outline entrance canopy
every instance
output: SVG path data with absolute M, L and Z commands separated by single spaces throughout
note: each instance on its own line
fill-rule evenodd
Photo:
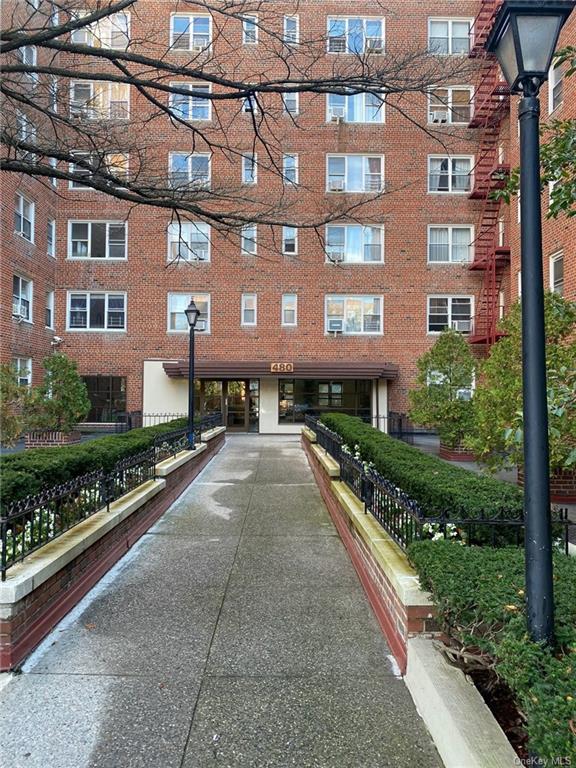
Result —
M 321 361 L 245 361 L 209 360 L 196 358 L 195 363 L 195 377 L 204 379 L 281 378 L 314 379 L 396 379 L 398 372 L 398 366 L 390 363 L 370 360 L 353 361 L 345 360 Z M 172 378 L 188 378 L 188 360 L 164 362 L 163 366 L 165 373 Z

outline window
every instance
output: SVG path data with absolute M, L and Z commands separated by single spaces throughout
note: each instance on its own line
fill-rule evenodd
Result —
M 470 34 L 472 23 L 472 19 L 429 19 L 429 32 L 428 49 L 430 53 L 438 55 L 459 54 L 468 54 L 470 50 Z
M 384 123 L 384 97 L 373 93 L 363 93 L 350 95 L 336 94 L 327 94 L 327 122 L 366 123 Z
M 383 190 L 383 169 L 384 159 L 380 156 L 346 155 L 328 155 L 327 159 L 328 171 L 328 179 L 327 190 L 331 192 L 378 192 Z
M 325 301 L 325 328 L 326 332 L 349 334 L 382 334 L 382 297 L 376 296 L 358 296 L 327 295 Z
M 474 238 L 472 226 L 428 226 L 428 263 L 468 262 L 472 261 L 472 245 Z
M 170 153 L 170 182 L 173 187 L 177 188 L 191 186 L 209 186 L 211 178 L 210 159 L 210 154 L 202 154 Z
M 294 116 L 299 114 L 299 93 L 286 93 L 282 94 L 283 108 L 284 114 L 290 115 Z
M 283 23 L 283 42 L 289 45 L 299 43 L 299 16 L 284 16 Z
M 84 292 L 68 292 L 68 330 L 126 331 L 126 293 Z
M 294 185 L 298 184 L 299 159 L 297 154 L 283 154 L 283 179 L 285 184 L 290 184 Z
M 15 208 L 15 233 L 21 236 L 30 242 L 34 242 L 34 223 L 35 203 L 17 193 Z
M 257 228 L 256 224 L 245 224 L 241 230 L 241 253 L 246 254 L 255 255 L 257 252 Z
M 86 422 L 110 423 L 124 420 L 126 411 L 126 377 L 102 375 L 82 376 L 83 381 L 86 385 L 91 408 L 86 418 Z
M 367 53 L 380 54 L 384 52 L 384 20 L 376 18 L 346 17 L 328 17 L 328 53 L 349 53 L 360 54 Z
M 281 322 L 282 326 L 297 326 L 297 294 L 282 294 L 282 307 Z
M 279 423 L 303 423 L 307 414 L 317 415 L 321 412 L 332 410 L 360 417 L 366 421 L 370 421 L 371 411 L 371 404 L 372 382 L 368 380 L 345 379 L 338 381 L 315 380 L 309 379 L 279 379 L 278 384 L 279 399 L 278 406 Z
M 13 364 L 16 374 L 18 385 L 30 387 L 32 382 L 32 358 L 23 358 L 17 357 L 13 359 Z
M 91 120 L 102 119 L 127 119 L 129 115 L 129 98 L 130 90 L 129 85 L 121 83 L 98 83 L 87 81 L 77 81 L 70 84 L 70 116 Z
M 437 370 L 430 369 L 427 372 L 426 381 L 427 387 L 442 386 L 449 387 L 451 395 L 460 400 L 471 400 L 475 387 L 475 377 L 473 372 L 472 379 L 466 382 L 466 386 L 461 387 L 451 384 L 449 376 Z
M 203 222 L 172 222 L 168 228 L 168 240 L 169 246 L 168 261 L 174 261 L 182 260 L 185 261 L 210 261 L 210 226 Z
M 107 173 L 119 179 L 127 177 L 129 159 L 128 154 L 122 153 L 108 153 L 101 156 L 97 153 L 83 152 L 73 152 L 74 156 L 81 162 L 69 164 L 70 173 L 74 173 L 81 178 L 69 181 L 69 189 L 93 189 L 82 181 L 83 177 L 90 178 L 95 172 Z M 86 163 L 91 167 L 84 167 Z
M 255 15 L 245 15 L 242 20 L 242 40 L 243 44 L 257 44 L 258 40 L 258 17 Z
M 298 231 L 296 227 L 284 226 L 282 229 L 282 250 L 284 254 L 296 255 L 298 251 Z
M 48 160 L 49 165 L 54 169 L 56 169 L 58 165 L 58 162 L 56 158 L 52 157 L 51 156 Z M 51 177 L 50 180 L 51 185 L 55 188 L 57 188 L 58 180 L 56 177 Z
M 26 45 L 15 50 L 15 55 L 25 67 L 35 68 L 37 65 L 37 50 L 35 46 Z M 37 72 L 22 72 L 22 78 L 29 83 L 33 85 L 38 82 L 39 77 Z
M 246 185 L 253 185 L 257 183 L 257 155 L 254 153 L 242 155 L 242 183 Z
M 189 332 L 189 327 L 187 319 L 184 313 L 192 298 L 200 313 L 195 332 L 210 333 L 210 294 L 204 293 L 168 293 L 168 332 Z
M 429 333 L 439 333 L 447 328 L 452 328 L 463 333 L 468 333 L 471 331 L 473 310 L 473 297 L 437 297 L 433 296 L 428 298 L 428 320 L 427 324 Z
M 36 128 L 32 121 L 23 113 L 17 110 L 16 115 L 16 124 L 18 141 L 28 145 L 36 145 Z M 17 149 L 18 158 L 28 161 L 34 161 L 35 157 L 34 153 L 22 147 Z
M 258 114 L 258 102 L 256 94 L 250 93 L 242 99 L 242 112 L 252 114 Z
M 465 193 L 470 191 L 471 187 L 471 175 L 473 164 L 473 159 L 469 157 L 428 157 L 428 192 L 451 193 Z
M 125 50 L 129 47 L 130 21 L 130 14 L 123 12 L 117 12 L 89 25 L 79 28 L 71 33 L 71 41 L 77 44 L 100 48 L 104 48 L 120 50 Z M 87 15 L 87 11 L 77 11 L 73 13 L 78 19 Z
M 208 97 L 211 92 L 211 86 L 197 83 L 186 83 L 172 82 L 171 87 L 189 91 L 190 95 L 183 93 L 170 93 L 170 108 L 176 117 L 188 121 L 206 121 L 211 120 L 211 102 Z
M 428 123 L 436 123 L 467 124 L 470 122 L 472 110 L 472 89 L 468 87 L 450 87 L 437 89 L 429 94 L 428 117 Z
M 79 259 L 125 259 L 127 255 L 127 224 L 122 222 L 70 221 L 69 220 L 68 258 Z
M 209 16 L 193 15 L 173 15 L 171 21 L 171 48 L 174 50 L 180 50 L 200 52 L 210 47 L 212 41 L 211 20 Z
M 45 326 L 50 329 L 54 329 L 54 290 L 50 290 L 46 292 L 45 322 Z
M 56 238 L 55 219 L 48 219 L 47 224 L 47 254 L 52 257 L 56 257 Z
M 550 286 L 552 291 L 562 296 L 564 293 L 564 259 L 563 252 L 560 252 L 551 256 L 550 263 Z
M 33 282 L 17 275 L 13 275 L 13 300 L 12 315 L 25 321 L 32 322 Z
M 551 113 L 560 106 L 563 100 L 563 87 L 564 67 L 563 63 L 558 65 L 554 65 L 550 68 L 548 82 L 548 111 Z
M 244 326 L 255 326 L 257 323 L 257 294 L 242 294 L 241 299 L 241 324 Z
M 355 225 L 340 225 L 332 224 L 326 226 L 326 260 L 335 263 L 341 262 L 352 263 L 383 263 L 383 247 L 384 235 L 382 227 Z

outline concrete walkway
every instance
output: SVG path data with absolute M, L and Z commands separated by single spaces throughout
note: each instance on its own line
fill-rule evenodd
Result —
M 334 768 L 441 767 L 441 762 L 402 680 L 395 675 L 388 649 L 351 564 L 331 522 L 296 437 L 234 436 L 163 518 L 55 630 L 0 693 L 0 764 L 5 768 Z

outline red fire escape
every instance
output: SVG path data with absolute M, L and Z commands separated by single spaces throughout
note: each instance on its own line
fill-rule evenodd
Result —
M 499 144 L 500 126 L 509 109 L 509 91 L 506 83 L 502 80 L 499 67 L 494 56 L 483 50 L 501 0 L 482 0 L 481 9 L 473 25 L 473 44 L 469 56 L 479 59 L 481 64 L 478 84 L 473 99 L 473 113 L 468 127 L 481 129 L 479 148 L 474 174 L 474 183 L 470 198 L 484 201 L 474 242 L 474 259 L 470 266 L 471 270 L 483 271 L 483 282 L 477 301 L 473 328 L 469 343 L 490 345 L 500 336 L 497 327 L 500 314 L 499 296 L 504 269 L 510 261 L 510 250 L 506 237 L 500 225 L 500 202 L 491 198 L 491 193 L 505 183 L 510 170 L 500 155 Z

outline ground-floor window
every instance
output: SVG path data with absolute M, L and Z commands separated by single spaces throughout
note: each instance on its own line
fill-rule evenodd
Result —
M 279 379 L 279 423 L 303 423 L 306 414 L 316 414 L 324 412 L 335 411 L 357 416 L 369 420 L 371 415 L 371 380 L 333 380 Z
M 122 419 L 122 415 L 126 412 L 126 378 L 117 376 L 96 375 L 82 377 L 88 389 L 88 394 L 91 404 L 91 410 L 86 418 L 86 422 L 115 422 Z

